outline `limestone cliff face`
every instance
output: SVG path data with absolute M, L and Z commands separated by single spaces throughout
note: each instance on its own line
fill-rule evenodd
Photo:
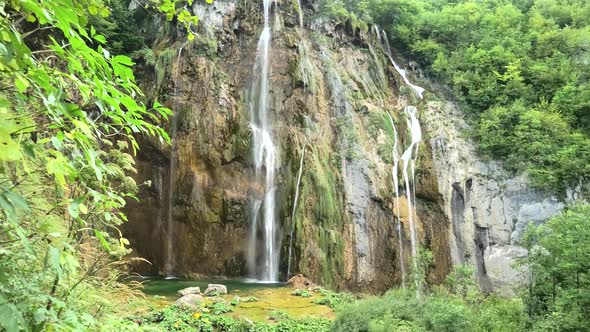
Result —
M 392 171 L 393 130 L 387 112 L 392 116 L 400 136 L 399 155 L 410 141 L 403 108 L 408 105 L 416 105 L 425 134 L 416 169 L 416 218 L 420 245 L 433 251 L 434 260 L 429 270 L 429 282 L 441 282 L 454 264 L 474 264 L 483 288 L 508 292 L 512 283 L 520 277 L 510 265 L 524 251 L 518 245 L 523 230 L 528 222 L 542 222 L 562 209 L 565 200 L 528 187 L 525 179 L 506 173 L 499 163 L 479 159 L 471 143 L 459 134 L 465 126 L 460 113 L 451 103 L 439 102 L 419 101 L 413 98 L 371 34 L 322 16 L 313 1 L 303 1 L 306 27 L 300 30 L 294 1 L 283 1 L 274 7 L 270 99 L 274 134 L 279 150 L 277 198 L 282 239 L 280 272 L 286 278 L 291 225 L 294 221 L 292 273 L 303 273 L 317 283 L 337 288 L 376 292 L 401 284 L 401 264 L 411 269 L 407 200 L 399 199 L 404 258 L 400 261 Z M 130 218 L 125 231 L 137 254 L 152 262 L 137 268 L 146 273 L 165 273 L 167 263 L 177 276 L 246 276 L 246 253 L 251 199 L 263 195 L 264 189 L 254 180 L 247 101 L 261 22 L 261 1 L 215 1 L 213 5 L 195 4 L 193 11 L 201 17 L 200 35 L 189 44 L 185 36 L 163 21 L 146 22 L 146 33 L 157 35 L 153 48 L 157 65 L 140 63 L 137 76 L 147 94 L 171 107 L 175 115 L 168 125 L 174 141 L 172 147 L 145 138 L 138 156 L 138 181 L 151 180 L 152 187 L 142 187 L 139 197 L 142 203 L 130 202 L 127 212 Z M 305 146 L 305 154 L 298 209 L 291 220 L 299 163 Z M 399 189 L 403 198 L 403 180 Z
M 345 23 L 329 20 L 314 12 L 314 3 L 303 1 L 307 27 L 300 30 L 294 2 L 284 2 L 273 8 L 274 22 L 271 71 L 271 110 L 275 140 L 279 145 L 278 203 L 282 242 L 280 272 L 286 278 L 292 209 L 300 158 L 306 146 L 299 201 L 294 220 L 292 273 L 301 272 L 318 283 L 337 288 L 379 292 L 401 283 L 399 240 L 395 226 L 392 168 L 393 131 L 387 113 L 392 115 L 400 135 L 400 150 L 409 144 L 403 107 L 411 103 L 423 107 L 403 90 L 403 81 L 388 63 L 376 38 Z M 147 30 L 159 35 L 154 44 L 155 66 L 140 62 L 137 76 L 148 96 L 162 101 L 176 113 L 168 125 L 174 141 L 172 147 L 145 139 L 138 157 L 138 181 L 152 180 L 152 187 L 143 187 L 139 195 L 140 203 L 130 202 L 128 209 L 129 221 L 125 230 L 137 254 L 152 262 L 137 268 L 143 273 L 164 273 L 171 259 L 167 253 L 170 240 L 173 248 L 173 273 L 180 276 L 246 276 L 246 251 L 249 227 L 250 199 L 261 196 L 263 190 L 254 180 L 246 96 L 253 73 L 257 41 L 261 26 L 261 2 L 239 2 L 218 0 L 211 6 L 196 4 L 193 10 L 200 15 L 203 23 L 199 36 L 193 43 L 186 43 L 186 37 L 162 22 L 149 22 L 146 27 L 160 26 L 158 31 Z M 438 192 L 434 167 L 425 144 L 417 166 L 417 219 L 420 243 L 433 251 L 435 257 L 429 276 L 431 282 L 440 282 L 450 269 L 449 225 L 442 208 L 442 197 Z M 402 198 L 400 204 L 405 267 L 411 265 L 407 202 Z
M 565 197 L 558 197 L 553 193 L 531 188 L 525 177 L 512 174 L 506 171 L 500 162 L 482 159 L 478 156 L 472 143 L 461 134 L 464 129 L 468 129 L 460 111 L 453 104 L 444 102 L 430 102 L 424 109 L 422 116 L 423 124 L 429 132 L 429 141 L 436 170 L 439 191 L 443 199 L 444 213 L 450 224 L 448 236 L 453 264 L 469 264 L 476 267 L 480 284 L 484 290 L 496 292 L 507 295 L 513 295 L 516 288 L 524 276 L 522 269 L 515 266 L 516 260 L 526 255 L 526 250 L 520 246 L 522 236 L 528 224 L 540 224 L 560 212 L 566 204 L 582 198 L 573 191 L 569 191 Z

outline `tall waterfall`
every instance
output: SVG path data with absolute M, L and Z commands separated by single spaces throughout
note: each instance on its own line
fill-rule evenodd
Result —
M 418 244 L 417 233 L 414 218 L 414 205 L 415 203 L 413 197 L 415 198 L 415 162 L 418 156 L 419 149 L 419 145 L 422 139 L 422 134 L 419 122 L 417 116 L 417 109 L 413 106 L 408 106 L 404 109 L 407 117 L 407 123 L 411 133 L 411 143 L 402 155 L 403 169 L 403 173 L 405 188 L 408 210 L 408 216 L 410 232 L 411 250 L 413 261 L 413 268 L 416 269 L 417 265 L 417 258 Z M 410 173 L 408 171 L 408 166 L 410 166 Z M 411 183 L 410 180 L 410 176 L 411 174 Z
M 400 75 L 404 81 L 406 85 L 407 85 L 412 89 L 419 99 L 422 99 L 425 89 L 419 86 L 412 84 L 407 77 L 406 70 L 402 69 L 394 60 L 392 54 L 389 42 L 388 37 L 385 31 L 382 31 L 383 35 L 383 42 L 385 45 L 385 49 L 390 60 L 395 69 Z M 380 37 L 380 35 L 377 36 Z
M 175 139 L 177 123 L 177 117 L 173 115 L 170 132 L 171 143 L 170 150 L 169 172 L 168 195 L 168 204 L 166 232 L 167 240 L 166 238 L 165 273 L 167 278 L 174 278 L 174 271 L 176 263 L 173 246 L 174 238 L 174 231 L 173 204 L 174 181 L 177 162 Z M 186 45 L 186 43 L 179 48 L 174 76 L 174 96 L 178 98 L 180 93 L 182 54 L 183 49 Z
M 408 209 L 408 217 L 410 233 L 412 261 L 414 271 L 417 267 L 418 243 L 417 232 L 414 217 L 415 211 L 414 207 L 415 203 L 415 164 L 418 157 L 419 145 L 422 139 L 422 133 L 419 121 L 417 115 L 417 108 L 414 106 L 405 106 L 405 112 L 407 119 L 407 125 L 411 134 L 411 142 L 402 155 L 404 185 Z M 424 88 L 413 84 L 409 81 L 406 71 L 403 69 L 394 61 L 389 42 L 386 32 L 382 30 L 382 34 L 376 33 L 377 38 L 382 42 L 391 63 L 407 85 L 411 88 L 419 99 L 423 99 Z M 394 155 L 394 183 L 396 194 L 396 212 L 399 217 L 399 198 L 398 179 L 397 174 L 399 161 L 397 158 L 397 133 L 394 125 L 393 120 L 390 116 L 394 130 L 395 139 L 393 155 Z M 398 234 L 400 237 L 400 255 L 403 255 L 403 244 L 401 240 L 401 224 L 398 219 Z M 402 283 L 405 287 L 405 267 L 401 258 L 402 278 Z
M 250 242 L 249 259 L 251 276 L 266 281 L 276 281 L 278 277 L 279 254 L 278 235 L 278 226 L 276 218 L 275 199 L 275 173 L 277 165 L 277 152 L 273 140 L 272 128 L 268 118 L 269 106 L 269 76 L 272 32 L 270 25 L 270 11 L 273 0 L 263 0 L 264 12 L 264 26 L 258 42 L 256 60 L 253 71 L 253 79 L 249 97 L 250 127 L 252 132 L 253 146 L 253 158 L 255 162 L 255 170 L 256 178 L 264 184 L 263 210 L 255 209 L 251 222 Z M 260 212 L 262 213 L 263 252 L 259 253 L 255 244 L 259 226 Z M 257 261 L 259 256 L 263 261 Z
M 397 220 L 396 227 L 397 231 L 399 240 L 399 255 L 401 272 L 402 282 L 402 287 L 405 288 L 406 280 L 406 268 L 404 262 L 402 228 L 400 215 L 399 202 L 399 183 L 398 178 L 399 156 L 397 148 L 398 146 L 398 136 L 394 121 L 391 115 L 387 113 L 389 117 L 393 130 L 394 134 L 394 144 L 392 150 L 393 164 L 392 171 L 393 183 L 395 192 L 395 196 L 396 200 L 395 204 L 396 222 Z

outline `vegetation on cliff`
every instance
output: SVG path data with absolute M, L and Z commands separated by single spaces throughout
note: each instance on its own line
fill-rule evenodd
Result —
M 170 115 L 169 110 L 154 102 L 148 107 L 141 100 L 142 93 L 135 84 L 131 59 L 122 55 L 112 55 L 106 47 L 106 38 L 88 23 L 91 18 L 95 21 L 107 17 L 112 11 L 100 0 L 21 0 L 0 2 L 0 187 L 0 331 L 77 331 L 95 328 L 99 319 L 133 296 L 133 289 L 118 283 L 122 257 L 129 252 L 118 226 L 127 219 L 120 211 L 127 199 L 132 199 L 138 186 L 128 174 L 134 172 L 132 153 L 139 149 L 134 134 L 158 136 L 164 142 L 170 139 L 158 123 Z M 195 19 L 185 15 L 180 21 L 189 24 Z M 168 15 L 180 15 L 173 10 L 159 8 Z M 122 297 L 113 296 L 115 290 L 126 296 Z
M 335 322 L 319 319 L 292 319 L 282 313 L 271 313 L 272 322 L 253 323 L 225 316 L 232 308 L 222 302 L 195 312 L 173 307 L 127 316 L 138 293 L 134 287 L 120 283 L 128 242 L 118 229 L 127 218 L 120 211 L 141 185 L 128 176 L 135 171 L 132 154 L 139 148 L 134 135 L 152 135 L 164 142 L 170 140 L 160 124 L 171 112 L 156 101 L 147 102 L 134 81 L 131 58 L 121 54 L 135 53 L 170 68 L 174 53 L 165 49 L 156 61 L 146 47 L 145 37 L 135 33 L 137 26 L 126 1 L 113 0 L 108 7 L 102 0 L 11 0 L 0 2 L 0 256 L 0 331 L 70 331 L 93 330 L 126 331 L 328 331 L 451 331 L 586 331 L 590 322 L 590 208 L 576 205 L 543 226 L 530 229 L 524 241 L 530 254 L 521 262 L 529 269 L 527 287 L 519 299 L 507 300 L 479 294 L 470 270 L 455 270 L 446 287 L 423 290 L 417 298 L 414 290 L 394 290 L 381 297 L 356 301 L 355 297 L 321 290 L 323 298 L 314 303 L 334 307 L 340 315 Z M 353 28 L 367 29 L 365 22 L 373 20 L 388 30 L 391 36 L 449 86 L 474 117 L 481 150 L 505 160 L 513 170 L 528 171 L 536 184 L 560 190 L 590 176 L 588 51 L 589 19 L 590 5 L 583 1 L 558 2 L 553 0 L 512 2 L 374 0 L 366 1 L 324 1 L 324 12 L 353 22 Z M 329 226 L 341 226 L 344 222 L 342 193 L 336 190 L 335 158 L 317 146 L 310 150 L 312 174 L 304 176 L 302 198 L 314 201 L 311 211 Z M 325 280 L 342 269 L 344 249 L 340 234 L 318 227 L 317 236 L 331 257 L 323 257 Z M 179 23 L 191 41 L 197 19 L 176 1 L 164 0 L 149 9 Z M 310 46 L 299 43 L 299 80 L 313 92 L 317 74 L 306 54 Z M 375 113 L 371 120 L 372 127 L 388 127 L 386 113 Z M 343 117 L 342 131 L 347 141 L 354 142 L 357 136 Z M 165 80 L 162 72 L 155 81 Z M 424 270 L 417 279 L 424 281 Z M 380 149 L 389 152 L 390 144 Z
M 378 25 L 386 30 L 396 48 L 403 50 L 409 58 L 423 65 L 437 79 L 451 88 L 452 93 L 471 117 L 475 125 L 474 136 L 478 141 L 482 152 L 504 161 L 510 169 L 528 173 L 536 186 L 560 190 L 587 182 L 590 175 L 590 103 L 590 43 L 590 2 L 582 0 L 561 1 L 555 0 L 502 1 L 374 0 L 351 2 L 343 0 L 327 2 L 338 3 L 342 8 Z

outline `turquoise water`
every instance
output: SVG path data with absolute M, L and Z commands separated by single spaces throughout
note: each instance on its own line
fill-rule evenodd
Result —
M 188 287 L 200 287 L 202 292 L 206 290 L 208 284 L 222 284 L 226 286 L 228 290 L 228 294 L 236 294 L 247 293 L 258 290 L 280 288 L 286 285 L 283 283 L 262 283 L 246 279 L 220 279 L 200 280 L 178 279 L 150 278 L 141 280 L 144 287 L 143 292 L 148 295 L 155 295 L 175 298 L 178 291 Z

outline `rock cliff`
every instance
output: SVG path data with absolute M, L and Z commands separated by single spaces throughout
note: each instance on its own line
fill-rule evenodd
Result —
M 416 167 L 416 216 L 419 244 L 433 252 L 434 260 L 427 272 L 429 282 L 442 282 L 454 264 L 468 263 L 476 265 L 482 286 L 487 289 L 503 289 L 511 282 L 506 277 L 510 262 L 523 252 L 517 242 L 527 222 L 542 222 L 562 208 L 563 202 L 549 194 L 529 189 L 523 179 L 511 177 L 496 163 L 479 160 L 470 142 L 459 134 L 463 124 L 460 112 L 449 103 L 428 101 L 433 95 L 427 91 L 424 102 L 416 99 L 391 64 L 372 33 L 320 13 L 314 1 L 302 1 L 306 28 L 300 29 L 296 2 L 280 2 L 273 5 L 273 27 L 270 106 L 279 156 L 277 196 L 281 233 L 281 278 L 286 280 L 291 223 L 294 227 L 291 274 L 302 273 L 320 285 L 379 293 L 401 282 L 401 264 L 410 269 L 412 264 L 407 203 L 402 193 L 397 210 L 391 169 L 394 133 L 389 118 L 391 114 L 400 137 L 400 154 L 410 141 L 403 107 L 417 105 L 425 134 Z M 129 218 L 125 231 L 136 253 L 152 263 L 138 267 L 142 273 L 173 273 L 179 276 L 246 277 L 246 254 L 252 199 L 261 196 L 264 190 L 254 179 L 248 114 L 245 98 L 253 72 L 258 35 L 262 24 L 260 1 L 215 1 L 213 5 L 195 3 L 192 10 L 202 18 L 198 37 L 192 43 L 171 24 L 147 17 L 145 32 L 156 35 L 153 47 L 155 65 L 139 60 L 137 78 L 151 100 L 156 98 L 171 108 L 175 114 L 167 126 L 174 139 L 171 147 L 145 138 L 138 156 L 138 181 L 151 180 L 152 187 L 141 187 L 140 203 L 130 202 L 127 211 Z M 291 215 L 302 152 L 305 148 L 298 206 L 293 221 Z M 402 222 L 401 240 L 396 229 L 396 211 Z M 400 239 L 404 256 L 400 261 Z

